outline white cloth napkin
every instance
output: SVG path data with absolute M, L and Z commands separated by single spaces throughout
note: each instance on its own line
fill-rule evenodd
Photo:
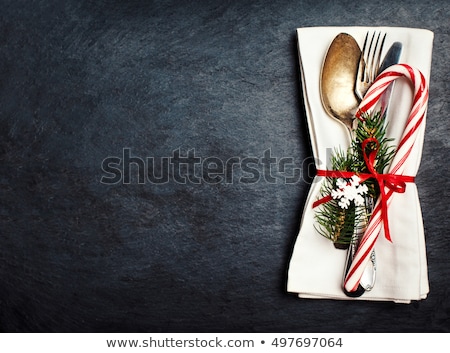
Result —
M 293 251 L 289 266 L 287 288 L 288 292 L 296 293 L 303 298 L 317 298 L 391 301 L 403 303 L 426 298 L 429 291 L 424 233 L 422 217 L 417 189 L 414 183 L 407 183 L 405 194 L 393 194 L 388 213 L 392 243 L 386 240 L 382 231 L 375 246 L 377 271 L 375 287 L 358 298 L 351 298 L 345 295 L 342 289 L 343 274 L 347 250 L 336 249 L 331 241 L 319 234 L 314 227 L 314 210 L 311 205 L 318 197 L 321 186 L 325 178 L 316 176 L 313 180 L 303 212 L 300 230 Z M 315 162 L 318 169 L 327 169 L 332 151 L 336 146 L 341 146 L 344 151 L 350 144 L 349 134 L 343 124 L 328 116 L 322 106 L 319 89 L 321 68 L 328 48 L 335 36 L 342 32 L 352 35 L 361 46 L 368 30 L 375 30 L 387 33 L 382 56 L 386 53 L 392 43 L 398 41 L 403 44 L 400 63 L 405 63 L 420 70 L 429 82 L 432 50 L 433 33 L 423 29 L 388 27 L 312 27 L 297 29 L 299 55 L 305 106 L 308 125 Z M 388 136 L 394 138 L 394 144 L 398 143 L 411 108 L 413 91 L 407 79 L 396 79 L 388 112 Z M 419 167 L 422 151 L 425 123 L 423 123 L 418 139 L 406 163 L 404 174 L 415 176 Z

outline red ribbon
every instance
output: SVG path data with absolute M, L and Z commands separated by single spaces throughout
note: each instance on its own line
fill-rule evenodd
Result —
M 406 183 L 410 182 L 414 182 L 415 178 L 413 176 L 409 176 L 396 174 L 386 174 L 378 173 L 375 169 L 375 162 L 379 147 L 379 141 L 375 138 L 369 138 L 363 141 L 362 146 L 364 160 L 369 173 L 360 173 L 347 171 L 321 170 L 317 170 L 317 175 L 322 176 L 336 178 L 350 178 L 355 175 L 359 177 L 361 183 L 370 178 L 374 178 L 378 183 L 380 190 L 381 216 L 383 223 L 386 239 L 392 242 L 389 230 L 388 215 L 388 206 L 387 201 L 393 192 L 404 193 L 406 189 Z M 318 200 L 313 203 L 313 208 L 332 200 L 331 194 Z M 376 148 L 372 150 L 369 154 L 366 154 L 366 146 L 372 142 L 376 144 Z M 387 194 L 385 188 L 389 189 Z

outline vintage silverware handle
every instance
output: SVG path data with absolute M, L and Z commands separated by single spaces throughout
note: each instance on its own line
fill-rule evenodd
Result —
M 374 287 L 376 278 L 376 259 L 375 250 L 372 250 L 370 257 L 370 261 L 366 267 L 360 281 L 360 285 L 367 291 L 370 291 Z M 366 204 L 365 208 L 366 214 L 365 218 L 366 222 L 364 229 L 365 230 L 369 221 L 369 220 L 374 208 L 374 202 L 373 198 L 367 197 L 365 198 Z
M 366 197 L 364 209 L 365 213 L 364 219 L 361 224 L 356 225 L 351 243 L 348 250 L 347 255 L 342 282 L 345 294 L 350 297 L 359 297 L 366 291 L 370 291 L 374 286 L 376 278 L 376 255 L 373 249 L 371 253 L 371 261 L 366 267 L 362 276 L 357 290 L 353 292 L 346 291 L 344 287 L 344 282 L 354 258 L 355 254 L 365 230 L 374 207 L 374 200 L 370 197 Z

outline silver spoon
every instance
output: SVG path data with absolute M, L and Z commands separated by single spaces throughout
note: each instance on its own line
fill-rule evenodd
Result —
M 354 133 L 355 113 L 359 104 L 359 100 L 355 94 L 355 82 L 361 55 L 361 51 L 359 46 L 355 39 L 350 35 L 345 33 L 340 33 L 334 39 L 330 45 L 323 64 L 320 85 L 322 103 L 328 115 L 336 119 L 345 125 L 351 139 Z M 357 290 L 353 292 L 348 292 L 344 289 L 345 294 L 352 297 L 357 297 L 362 295 L 365 291 L 371 289 L 375 280 L 376 272 L 375 260 L 373 257 L 371 266 L 367 266 L 362 277 Z M 354 241 L 352 240 L 348 251 L 344 274 L 345 277 L 357 248 L 357 240 L 359 236 L 355 227 Z

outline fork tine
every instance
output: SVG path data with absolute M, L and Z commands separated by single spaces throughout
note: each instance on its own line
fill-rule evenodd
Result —
M 368 82 L 367 67 L 368 69 L 367 63 L 367 59 L 368 55 L 366 55 L 366 48 L 369 34 L 369 30 L 366 34 L 360 58 L 360 64 L 358 72 L 358 77 L 359 81 L 364 82 Z M 370 47 L 369 50 L 370 52 Z
M 377 61 L 375 74 L 375 78 L 380 72 L 379 71 L 381 63 L 381 56 L 385 41 L 386 37 L 386 33 L 385 32 L 379 49 Z
M 375 61 L 375 57 L 379 39 L 379 36 L 378 36 L 374 47 L 372 52 L 372 46 L 374 42 L 376 34 L 375 30 L 374 32 L 371 39 L 368 56 L 371 56 L 369 57 L 367 62 L 368 68 L 368 81 L 370 84 L 373 80 L 374 72 Z
M 375 33 L 374 31 L 372 37 L 370 40 L 369 50 L 367 52 L 366 67 L 367 65 L 367 78 L 366 82 L 368 83 L 372 82 L 372 74 L 373 60 L 375 51 L 375 47 L 372 53 L 372 49 L 373 41 L 375 38 Z
M 381 41 L 380 46 L 379 44 L 380 40 L 381 32 L 379 32 L 374 49 L 372 56 L 372 60 L 370 69 L 370 73 L 371 79 L 370 77 L 370 82 L 373 82 L 377 76 L 380 64 L 381 55 L 384 44 L 384 39 L 385 41 L 386 34 L 385 33 Z

